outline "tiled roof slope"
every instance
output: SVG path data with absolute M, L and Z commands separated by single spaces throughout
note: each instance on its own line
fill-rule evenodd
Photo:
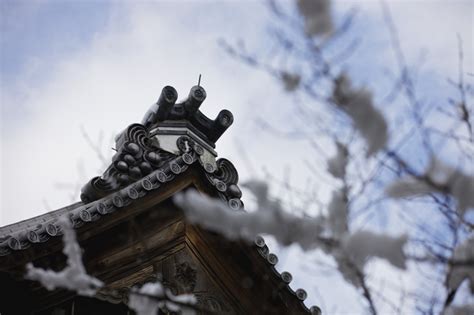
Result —
M 142 124 L 132 124 L 116 138 L 116 152 L 111 164 L 101 177 L 95 177 L 84 186 L 81 197 L 82 201 L 45 214 L 0 228 L 0 257 L 26 249 L 34 244 L 47 242 L 51 238 L 62 234 L 57 221 L 62 215 L 68 215 L 74 228 L 97 221 L 151 194 L 160 187 L 172 181 L 194 164 L 199 164 L 206 179 L 214 188 L 217 195 L 229 205 L 229 211 L 244 211 L 241 199 L 242 193 L 238 186 L 238 174 L 232 163 L 226 159 L 214 159 L 217 155 L 213 149 L 215 140 L 229 127 L 233 120 L 232 114 L 226 110 L 222 111 L 214 121 L 208 119 L 197 109 L 207 95 L 202 87 L 192 87 L 188 100 L 170 107 L 170 103 L 174 102 L 177 98 L 172 95 L 175 90 L 168 86 L 163 89 L 162 94 L 156 105 L 147 113 Z M 279 273 L 274 267 L 278 261 L 278 257 L 270 252 L 263 238 L 259 237 L 255 240 L 255 248 L 287 290 L 298 299 L 309 314 L 320 314 L 320 309 L 314 306 L 309 309 L 303 303 L 307 295 L 303 289 L 293 290 L 289 285 L 292 279 L 290 272 Z M 205 95 L 196 101 L 192 95 L 198 91 L 198 95 Z

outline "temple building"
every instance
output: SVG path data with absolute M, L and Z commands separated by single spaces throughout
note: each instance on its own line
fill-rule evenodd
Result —
M 187 222 L 182 210 L 174 204 L 172 196 L 187 189 L 193 188 L 204 194 L 217 198 L 228 204 L 229 211 L 245 211 L 241 199 L 242 193 L 238 186 L 238 173 L 230 161 L 216 156 L 215 143 L 233 122 L 233 116 L 229 110 L 222 110 L 214 121 L 205 116 L 199 109 L 206 97 L 206 91 L 199 85 L 193 87 L 185 101 L 177 103 L 178 94 L 173 87 L 165 86 L 156 104 L 150 109 L 141 123 L 132 124 L 116 137 L 116 152 L 109 166 L 103 174 L 90 180 L 82 189 L 81 201 L 42 215 L 0 228 L 0 311 L 1 315 L 34 314 L 72 315 L 79 314 L 136 314 L 127 306 L 130 290 L 149 282 L 159 281 L 174 294 L 192 293 L 197 299 L 197 314 L 321 314 L 317 306 L 309 308 L 303 303 L 307 295 L 303 289 L 294 290 L 290 285 L 293 276 L 287 272 L 278 272 L 275 268 L 279 258 L 270 252 L 263 238 L 257 238 L 254 243 L 228 240 L 222 236 Z M 47 290 L 38 282 L 25 279 L 25 266 L 30 263 L 37 267 L 59 271 L 67 265 L 67 258 L 63 253 L 62 231 L 58 219 L 65 216 L 69 218 L 83 253 L 82 257 L 86 272 L 105 283 L 93 297 L 85 297 L 64 289 Z M 170 310 L 160 309 L 157 314 L 180 314 Z

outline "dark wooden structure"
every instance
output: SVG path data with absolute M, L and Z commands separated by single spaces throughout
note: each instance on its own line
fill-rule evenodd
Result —
M 252 244 L 230 241 L 219 235 L 187 223 L 181 210 L 173 204 L 172 195 L 191 188 L 227 202 L 231 211 L 243 211 L 237 173 L 231 162 L 224 159 L 216 160 L 215 142 L 232 122 L 232 113 L 223 110 L 214 121 L 204 116 L 198 109 L 205 97 L 205 91 L 198 86 L 193 88 L 187 100 L 176 105 L 177 93 L 172 87 L 165 87 L 159 100 L 146 116 L 142 124 L 130 125 L 117 139 L 117 152 L 110 166 L 101 177 L 94 178 L 84 187 L 80 202 L 34 218 L 0 228 L 0 314 L 134 314 L 127 306 L 129 292 L 132 287 L 159 280 L 175 294 L 193 293 L 198 301 L 198 306 L 216 314 L 319 314 L 319 307 L 308 309 L 303 303 L 307 293 L 301 289 L 295 291 L 290 288 L 291 276 L 288 272 L 279 273 L 274 267 L 279 258 L 270 253 L 263 239 L 259 238 Z M 29 262 L 46 269 L 60 270 L 66 265 L 66 258 L 62 252 L 62 242 L 57 219 L 65 215 L 70 218 L 83 251 L 83 259 L 87 272 L 105 283 L 93 299 L 79 296 L 73 292 L 60 289 L 48 291 L 38 283 L 24 279 L 25 265 Z

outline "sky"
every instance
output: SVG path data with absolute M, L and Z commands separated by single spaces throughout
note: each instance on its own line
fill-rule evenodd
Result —
M 182 99 L 186 96 L 200 74 L 208 96 L 201 109 L 208 117 L 215 117 L 223 107 L 234 113 L 234 124 L 217 143 L 218 154 L 229 159 L 236 165 L 242 180 L 263 174 L 263 167 L 277 176 L 284 176 L 286 166 L 291 165 L 291 181 L 303 182 L 307 171 L 300 163 L 302 158 L 311 154 L 305 143 L 282 139 L 259 131 L 254 120 L 259 117 L 284 125 L 287 112 L 281 104 L 293 101 L 279 84 L 263 73 L 245 66 L 228 56 L 218 44 L 221 38 L 233 43 L 242 38 L 248 48 L 263 51 L 269 44 L 267 26 L 273 22 L 261 1 L 7 1 L 0 2 L 0 92 L 1 112 L 0 123 L 1 141 L 0 226 L 21 220 L 59 208 L 78 200 L 78 189 L 92 177 L 99 175 L 105 164 L 86 139 L 85 132 L 106 160 L 112 155 L 112 138 L 129 124 L 140 121 L 145 112 L 156 100 L 163 86 L 173 85 Z M 446 79 L 457 75 L 457 33 L 463 40 L 466 69 L 473 69 L 474 8 L 471 1 L 402 0 L 389 2 L 408 63 L 414 65 L 424 62 L 419 77 L 421 96 L 435 102 L 449 94 Z M 361 44 L 348 68 L 359 84 L 368 86 L 380 100 L 387 87 L 383 84 L 387 69 L 393 68 L 395 59 L 389 45 L 388 31 L 383 24 L 379 1 L 335 1 L 334 15 L 340 17 L 351 5 L 360 8 L 355 31 L 361 34 Z M 321 291 L 329 285 L 335 292 L 344 292 L 352 307 L 362 308 L 355 291 L 339 285 L 338 274 L 331 277 L 304 277 L 309 272 L 296 262 L 307 257 L 298 247 L 280 250 L 280 268 L 290 270 L 295 276 L 295 287 L 303 287 L 309 292 L 308 305 L 317 304 Z M 341 313 L 350 312 L 346 309 L 335 309 Z

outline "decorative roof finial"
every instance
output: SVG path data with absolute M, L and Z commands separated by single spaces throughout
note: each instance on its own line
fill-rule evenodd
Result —
M 198 80 L 198 85 L 192 87 L 188 95 L 187 99 L 179 103 L 175 103 L 178 97 L 177 91 L 173 87 L 169 86 L 164 87 L 158 100 L 148 111 L 141 123 L 150 131 L 160 127 L 185 127 L 189 128 L 200 137 L 203 141 L 207 142 L 210 146 L 215 147 L 215 143 L 225 131 L 233 122 L 233 116 L 231 112 L 227 110 L 222 110 L 218 115 L 216 119 L 212 120 L 203 114 L 199 109 L 206 98 L 207 94 L 204 88 L 200 85 L 202 76 L 200 74 Z
M 83 202 L 87 203 L 101 198 L 145 177 L 169 164 L 170 170 L 175 175 L 185 170 L 187 166 L 197 161 L 201 164 L 205 171 L 212 174 L 220 167 L 227 167 L 229 175 L 236 173 L 235 168 L 230 166 L 223 162 L 216 161 L 217 153 L 214 149 L 217 140 L 233 122 L 233 114 L 227 110 L 222 110 L 214 120 L 204 115 L 199 109 L 206 97 L 206 91 L 200 86 L 201 78 L 199 74 L 198 85 L 192 87 L 186 100 L 176 103 L 178 96 L 177 90 L 170 86 L 164 86 L 157 101 L 147 112 L 141 124 L 132 124 L 116 137 L 116 153 L 112 159 L 112 162 L 102 176 L 94 178 L 83 187 L 81 198 Z M 230 184 L 235 184 L 238 180 L 236 176 L 231 176 Z M 152 187 L 145 179 L 145 189 Z M 179 163 L 171 162 L 181 156 Z

